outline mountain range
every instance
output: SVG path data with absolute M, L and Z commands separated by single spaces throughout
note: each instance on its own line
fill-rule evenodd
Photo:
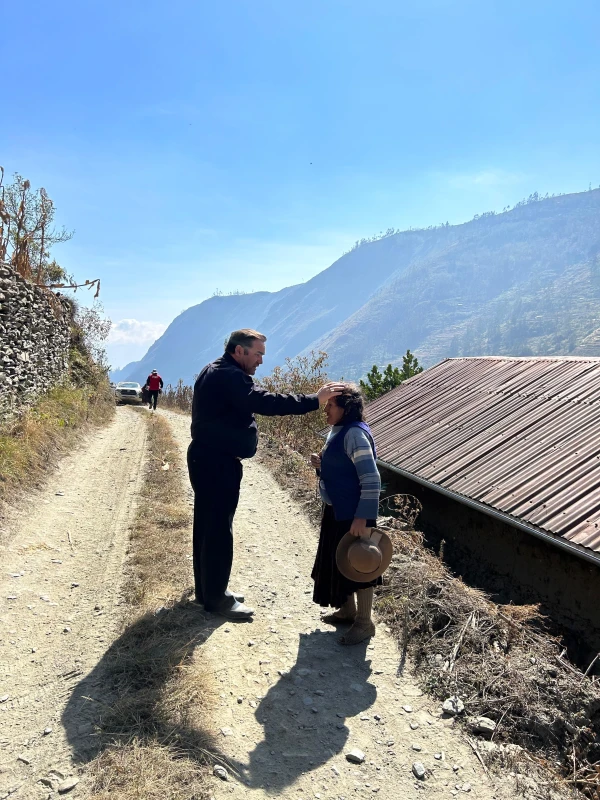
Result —
M 485 213 L 464 224 L 390 233 L 359 244 L 309 281 L 277 291 L 213 297 L 180 313 L 142 359 L 110 374 L 113 380 L 144 380 L 153 367 L 160 371 L 166 383 L 191 382 L 202 366 L 222 353 L 224 341 L 231 330 L 249 326 L 268 336 L 264 374 L 287 358 L 321 349 L 329 353 L 329 376 L 360 379 L 372 365 L 399 364 L 409 348 L 425 368 L 450 355 L 600 355 L 600 189 L 585 192 L 539 199 L 536 194 L 504 213 Z

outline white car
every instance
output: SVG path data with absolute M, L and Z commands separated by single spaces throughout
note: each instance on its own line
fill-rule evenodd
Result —
M 142 395 L 142 388 L 140 384 L 136 382 L 119 382 L 115 389 L 115 396 L 117 404 L 122 403 L 129 403 L 140 404 L 143 402 Z

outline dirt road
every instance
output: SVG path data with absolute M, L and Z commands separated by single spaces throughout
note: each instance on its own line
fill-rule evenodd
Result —
M 259 463 L 246 462 L 242 497 L 236 521 L 236 550 L 232 588 L 242 590 L 257 612 L 253 623 L 234 624 L 198 611 L 198 631 L 204 633 L 194 655 L 214 673 L 219 698 L 214 718 L 209 723 L 228 761 L 229 781 L 211 778 L 214 800 L 224 798 L 313 797 L 326 799 L 377 796 L 385 799 L 463 796 L 491 799 L 516 797 L 511 783 L 497 785 L 485 772 L 454 723 L 441 717 L 438 705 L 423 695 L 408 669 L 400 675 L 397 645 L 380 625 L 373 643 L 348 649 L 338 646 L 334 629 L 319 623 L 319 610 L 312 602 L 309 576 L 316 545 L 316 533 L 297 506 Z M 120 630 L 119 595 L 128 543 L 128 528 L 139 489 L 144 452 L 145 428 L 142 415 L 120 408 L 112 425 L 89 439 L 29 502 L 3 526 L 0 583 L 0 798 L 49 798 L 93 754 L 96 705 L 103 700 L 102 659 Z M 184 456 L 189 436 L 189 418 L 161 411 L 169 419 Z M 355 747 L 364 752 L 364 764 L 351 764 L 344 755 Z M 86 798 L 88 782 L 82 780 L 68 796 Z M 424 764 L 426 779 L 418 782 L 412 772 L 415 761 Z M 74 694 L 75 685 L 85 685 L 86 693 Z M 190 573 L 182 577 L 182 591 L 189 582 Z
M 73 746 L 84 752 L 92 740 L 93 700 L 73 711 L 65 725 L 60 721 L 74 685 L 93 669 L 119 630 L 119 594 L 128 542 L 128 530 L 140 486 L 146 428 L 142 417 L 126 408 L 118 408 L 114 421 L 102 431 L 92 434 L 73 455 L 65 459 L 44 490 L 29 497 L 3 524 L 0 547 L 0 799 L 12 795 L 18 798 L 47 798 L 51 789 L 76 773 L 72 758 Z
M 231 780 L 225 783 L 214 777 L 214 798 L 224 798 L 311 797 L 326 799 L 375 796 L 388 800 L 426 796 L 437 798 L 464 795 L 485 799 L 516 797 L 510 780 L 503 784 L 487 775 L 453 720 L 442 718 L 440 706 L 422 693 L 408 668 L 399 674 L 399 654 L 395 642 L 381 625 L 372 643 L 349 648 L 339 646 L 334 628 L 319 623 L 319 609 L 311 602 L 312 584 L 309 577 L 316 548 L 316 532 L 297 506 L 262 465 L 245 461 L 243 488 L 235 524 L 235 557 L 231 588 L 244 591 L 248 603 L 258 609 L 253 623 L 224 623 L 215 617 L 207 619 L 210 634 L 197 657 L 209 660 L 220 687 L 220 707 L 211 727 L 231 765 Z M 167 414 L 183 450 L 189 439 L 189 418 Z M 350 763 L 344 755 L 357 747 L 366 757 L 361 765 Z M 423 782 L 412 775 L 415 762 L 423 764 L 428 775 Z

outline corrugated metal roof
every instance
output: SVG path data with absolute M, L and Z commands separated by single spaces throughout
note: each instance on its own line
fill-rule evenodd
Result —
M 526 358 L 483 357 L 447 359 L 368 405 L 368 420 L 375 436 L 379 460 L 452 493 L 473 500 L 536 529 L 600 554 L 600 359 L 568 357 Z

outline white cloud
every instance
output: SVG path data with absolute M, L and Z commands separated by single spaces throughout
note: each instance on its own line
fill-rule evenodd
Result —
M 166 329 L 166 324 L 147 321 L 141 321 L 134 319 L 123 319 L 112 324 L 108 340 L 108 342 L 114 344 L 151 344 L 162 335 Z
M 522 174 L 514 173 L 499 169 L 486 169 L 475 172 L 469 173 L 440 174 L 450 187 L 461 189 L 478 188 L 494 188 L 512 186 L 521 183 L 525 177 Z

